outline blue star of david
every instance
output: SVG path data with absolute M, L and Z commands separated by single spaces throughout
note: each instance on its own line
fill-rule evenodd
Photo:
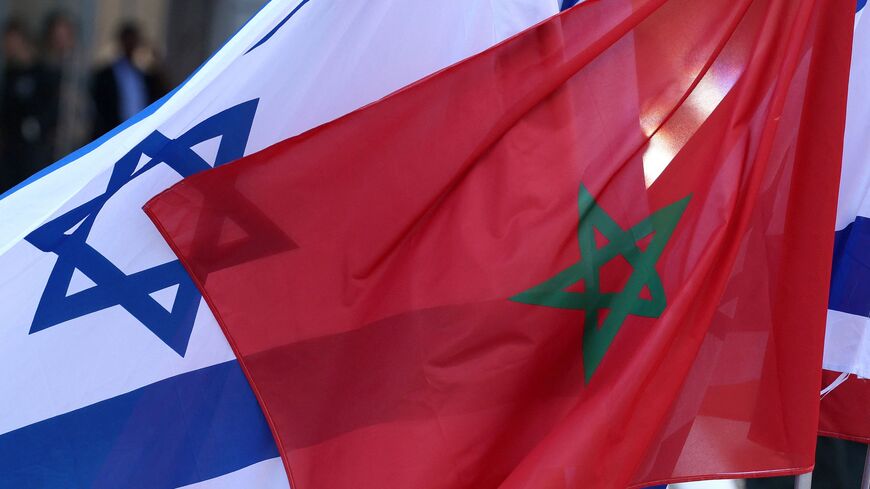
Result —
M 212 167 L 191 148 L 221 135 L 215 166 L 243 157 L 258 103 L 255 99 L 230 108 L 207 119 L 173 141 L 156 130 L 115 164 L 106 191 L 101 195 L 49 221 L 26 237 L 27 241 L 43 252 L 54 253 L 58 257 L 39 302 L 30 330 L 30 334 L 115 306 L 121 306 L 174 351 L 183 357 L 188 345 L 201 297 L 190 277 L 177 260 L 128 275 L 124 273 L 86 241 L 99 213 L 110 199 L 128 183 L 159 164 L 166 164 L 184 178 Z M 164 308 L 150 294 L 178 285 L 171 312 Z M 67 295 L 74 274 L 77 269 L 96 285 L 82 291 Z M 152 159 L 137 169 L 143 155 Z

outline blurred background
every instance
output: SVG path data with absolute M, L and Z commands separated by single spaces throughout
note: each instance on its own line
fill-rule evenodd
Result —
M 179 84 L 246 21 L 263 4 L 262 0 L 0 0 L 0 144 L 0 192 L 7 190 L 43 167 L 63 157 L 111 129 Z

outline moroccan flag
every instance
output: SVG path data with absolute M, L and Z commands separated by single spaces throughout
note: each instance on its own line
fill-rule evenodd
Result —
M 192 176 L 152 200 L 145 209 L 191 273 L 221 323 L 266 413 L 295 489 L 522 489 L 617 488 L 708 477 L 802 473 L 812 468 L 818 416 L 821 355 L 828 289 L 854 5 L 840 0 L 610 0 L 586 2 L 482 53 L 347 116 L 228 165 Z

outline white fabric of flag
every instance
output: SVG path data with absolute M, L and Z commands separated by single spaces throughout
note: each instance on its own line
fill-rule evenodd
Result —
M 843 161 L 838 208 L 832 278 L 824 356 L 824 369 L 870 378 L 870 15 L 865 0 L 858 2 L 859 10 L 856 17 L 849 88 Z
M 484 49 L 557 12 L 558 0 L 472 0 L 339 2 L 328 0 L 273 0 L 177 90 L 120 127 L 4 195 L 0 201 L 0 347 L 0 413 L 0 487 L 258 487 L 287 487 L 287 481 L 266 421 L 225 337 L 192 282 L 140 208 L 147 200 L 184 177 L 245 156 L 374 101 L 414 81 Z

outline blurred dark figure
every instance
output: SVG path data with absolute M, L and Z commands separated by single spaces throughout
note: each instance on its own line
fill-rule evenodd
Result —
M 816 465 L 813 474 L 812 489 L 859 489 L 861 482 L 867 445 L 849 441 L 830 438 L 820 437 L 817 444 Z M 794 477 L 781 477 L 779 478 L 756 479 L 747 481 L 747 489 L 794 489 Z
M 154 71 L 143 68 L 140 60 L 144 51 L 143 37 L 137 24 L 133 22 L 126 22 L 119 29 L 117 38 L 121 54 L 114 62 L 96 72 L 92 84 L 92 95 L 95 107 L 94 138 L 101 136 L 131 117 L 161 97 L 165 92 L 161 77 Z
M 9 21 L 3 30 L 2 47 L 6 63 L 2 78 L 2 92 L 0 96 L 0 190 L 4 191 L 20 182 L 50 162 L 52 154 L 47 138 L 52 122 L 53 100 L 50 87 L 37 62 L 36 51 L 24 25 L 17 21 Z
M 45 81 L 46 95 L 51 98 L 51 123 L 47 132 L 52 148 L 52 160 L 59 159 L 86 143 L 90 133 L 87 92 L 81 52 L 77 48 L 77 37 L 75 24 L 69 15 L 61 11 L 56 11 L 48 15 L 43 23 L 42 40 L 43 53 L 41 63 L 42 75 Z

